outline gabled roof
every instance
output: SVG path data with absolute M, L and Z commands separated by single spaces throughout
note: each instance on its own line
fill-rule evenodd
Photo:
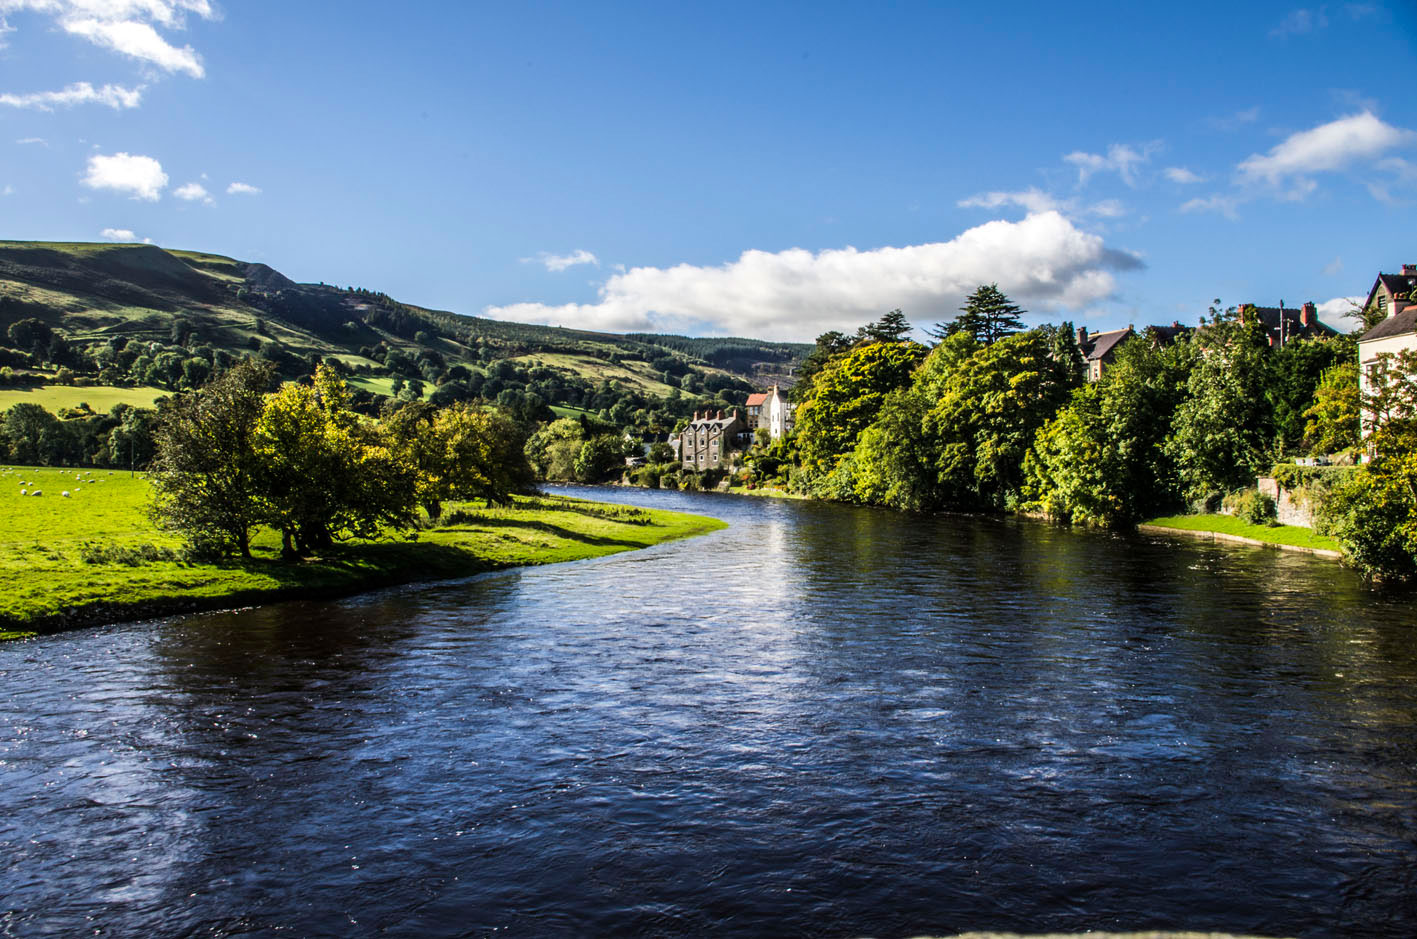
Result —
M 1379 273 L 1364 305 L 1364 309 L 1368 308 L 1374 301 L 1379 286 L 1385 287 L 1390 294 L 1395 295 L 1402 293 L 1410 293 L 1417 285 L 1417 276 L 1411 275 Z
M 1110 331 L 1093 334 L 1088 337 L 1090 346 L 1085 352 L 1085 358 L 1090 361 L 1100 360 L 1110 353 L 1132 332 L 1131 328 Z
M 1397 313 L 1390 315 L 1360 337 L 1359 341 L 1364 342 L 1417 332 L 1417 305 L 1410 305 L 1403 310 Z
M 769 397 L 769 393 L 755 393 L 749 395 L 746 402 L 746 406 L 755 406 L 764 404 Z

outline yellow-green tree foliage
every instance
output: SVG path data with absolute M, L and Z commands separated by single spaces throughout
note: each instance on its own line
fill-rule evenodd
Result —
M 811 395 L 799 406 L 796 421 L 802 464 L 809 475 L 826 475 L 834 469 L 838 461 L 855 447 L 859 435 L 877 418 L 888 394 L 909 386 L 914 369 L 926 355 L 926 348 L 914 342 L 874 342 L 860 345 L 832 360 L 816 375 Z

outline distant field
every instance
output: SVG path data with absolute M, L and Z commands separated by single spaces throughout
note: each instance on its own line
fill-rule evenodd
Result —
M 85 403 L 96 413 L 106 413 L 116 404 L 123 403 L 143 407 L 153 407 L 157 398 L 171 394 L 163 389 L 147 386 L 129 388 L 110 386 L 77 387 L 62 385 L 43 385 L 32 389 L 0 389 L 0 410 L 7 409 L 15 404 L 28 402 L 39 404 L 53 413 Z
M 551 405 L 550 408 L 559 418 L 578 418 L 582 416 L 593 416 L 593 412 L 585 409 L 568 406 L 556 405 Z
M 595 382 L 604 380 L 619 381 L 625 386 L 637 388 L 646 393 L 661 397 L 668 396 L 673 389 L 656 377 L 652 377 L 652 372 L 647 363 L 640 363 L 641 371 L 588 356 L 559 353 L 535 353 L 510 360 L 528 367 L 539 365 L 567 370 Z
M 552 496 L 518 497 L 515 507 L 491 509 L 471 504 L 448 505 L 446 512 L 461 511 L 456 525 L 423 530 L 415 543 L 396 535 L 382 542 L 344 544 L 320 558 L 293 564 L 278 561 L 279 537 L 263 529 L 253 543 L 254 560 L 216 563 L 183 563 L 170 554 L 181 546 L 177 537 L 157 529 L 145 515 L 151 485 L 143 478 L 110 471 L 0 466 L 0 578 L 7 587 L 0 595 L 0 632 L 22 630 L 35 619 L 87 608 L 106 622 L 143 610 L 136 605 L 194 601 L 209 608 L 227 599 L 248 603 L 316 593 L 351 593 L 385 584 L 460 576 L 503 567 L 583 559 L 644 547 L 725 527 L 715 519 L 657 510 L 644 510 Z M 20 496 L 22 480 L 27 491 L 39 488 L 43 496 Z
M 359 376 L 346 378 L 346 384 L 378 395 L 393 396 L 393 378 L 384 376 L 374 377 Z M 435 387 L 431 384 L 424 382 L 423 397 L 427 397 Z

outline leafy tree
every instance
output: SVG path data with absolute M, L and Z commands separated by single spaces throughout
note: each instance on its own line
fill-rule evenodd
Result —
M 1071 402 L 1041 429 L 1025 462 L 1025 494 L 1028 500 L 1056 518 L 1094 524 L 1113 525 L 1132 521 L 1171 505 L 1180 494 L 1174 466 L 1163 450 L 1174 412 L 1187 393 L 1187 380 L 1196 352 L 1185 339 L 1162 349 L 1152 342 L 1137 340 L 1120 347 L 1116 360 L 1099 381 L 1074 390 Z
M 885 314 L 878 320 L 859 328 L 856 338 L 858 342 L 902 342 L 909 338 L 912 327 L 899 308 Z
M 1011 302 L 995 284 L 980 286 L 967 298 L 959 316 L 948 324 L 937 324 L 931 334 L 941 339 L 958 332 L 966 332 L 984 344 L 989 345 L 1023 330 L 1024 326 L 1020 316 L 1026 311 Z
M 36 318 L 26 318 L 12 323 L 7 330 L 7 335 L 11 345 L 15 348 L 31 352 L 40 357 L 46 356 L 54 336 L 52 329 L 43 321 Z
M 797 381 L 789 393 L 793 401 L 798 402 L 806 400 L 814 387 L 816 375 L 823 370 L 831 360 L 848 351 L 852 347 L 853 339 L 838 331 L 829 331 L 818 336 L 813 349 L 806 357 L 797 372 Z
M 1188 396 L 1177 408 L 1165 450 L 1175 463 L 1188 499 L 1253 483 L 1253 478 L 1272 463 L 1273 419 L 1267 396 L 1266 338 L 1260 326 L 1223 318 L 1219 324 L 1206 328 L 1196 340 L 1201 348 L 1199 359 L 1188 380 Z
M 23 464 L 49 464 L 50 447 L 41 442 L 54 434 L 60 420 L 39 404 L 31 402 L 23 402 L 11 406 L 5 413 L 3 424 L 4 435 L 8 443 L 8 461 Z
M 1300 339 L 1287 342 L 1282 348 L 1270 350 L 1266 357 L 1269 374 L 1266 379 L 1266 398 L 1270 407 L 1276 435 L 1275 448 L 1281 454 L 1291 454 L 1302 449 L 1305 432 L 1305 412 L 1311 404 L 1324 371 L 1340 362 L 1356 360 L 1356 342 L 1348 336 L 1331 339 Z
M 1306 418 L 1304 444 L 1311 453 L 1330 454 L 1356 447 L 1360 441 L 1361 407 L 1358 364 L 1355 358 L 1332 366 L 1324 371 L 1314 392 L 1313 403 L 1302 415 Z
M 406 455 L 398 453 L 395 440 L 375 426 L 363 423 L 350 406 L 350 392 L 335 371 L 321 365 L 310 386 L 287 383 L 267 398 L 254 431 L 254 448 L 260 471 L 266 520 L 281 532 L 284 556 L 294 557 L 332 546 L 337 539 L 375 537 L 383 527 L 406 528 L 414 523 L 417 468 Z
M 830 361 L 816 378 L 812 394 L 797 410 L 796 427 L 804 469 L 811 475 L 825 475 L 833 469 L 837 461 L 853 449 L 860 433 L 876 419 L 887 395 L 910 384 L 911 373 L 927 352 L 922 346 L 912 343 L 872 343 L 858 346 L 847 353 Z
M 159 414 L 155 459 L 150 469 L 153 491 L 152 515 L 160 526 L 180 532 L 193 546 L 225 553 L 234 550 L 250 558 L 250 534 L 262 516 L 260 471 L 251 441 L 263 408 L 265 392 L 273 377 L 272 365 L 245 360 L 215 379 L 202 391 L 165 400 Z M 136 424 L 124 413 L 125 428 Z M 117 444 L 121 450 L 127 437 L 120 437 Z
M 385 415 L 384 426 L 397 442 L 401 452 L 409 456 L 417 466 L 416 499 L 432 519 L 440 518 L 444 501 L 484 498 L 489 504 L 506 502 L 512 493 L 531 487 L 532 476 L 523 451 L 523 441 L 514 422 L 502 413 L 464 404 L 441 409 L 414 402 Z
M 602 481 L 624 466 L 625 442 L 622 438 L 612 434 L 602 434 L 585 440 L 573 463 L 574 476 L 577 481 L 585 483 L 593 483 Z
M 576 478 L 575 463 L 581 452 L 582 446 L 590 431 L 583 415 L 581 420 L 562 418 L 550 423 L 533 434 L 526 444 L 525 453 L 538 478 L 552 480 L 571 480 Z
M 1037 432 L 1054 414 L 1078 379 L 1069 366 L 1051 356 L 1051 336 L 1047 330 L 1036 329 L 985 345 L 953 368 L 941 382 L 939 395 L 924 418 L 924 431 L 930 442 L 943 501 L 1003 508 L 1016 499 L 1023 483 L 1023 462 Z M 941 345 L 950 346 L 953 337 Z

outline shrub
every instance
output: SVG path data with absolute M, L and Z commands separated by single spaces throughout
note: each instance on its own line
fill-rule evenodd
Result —
M 1275 499 L 1254 489 L 1246 489 L 1235 492 L 1226 497 L 1223 503 L 1225 510 L 1248 524 L 1270 526 L 1278 525 L 1276 520 L 1277 510 Z

